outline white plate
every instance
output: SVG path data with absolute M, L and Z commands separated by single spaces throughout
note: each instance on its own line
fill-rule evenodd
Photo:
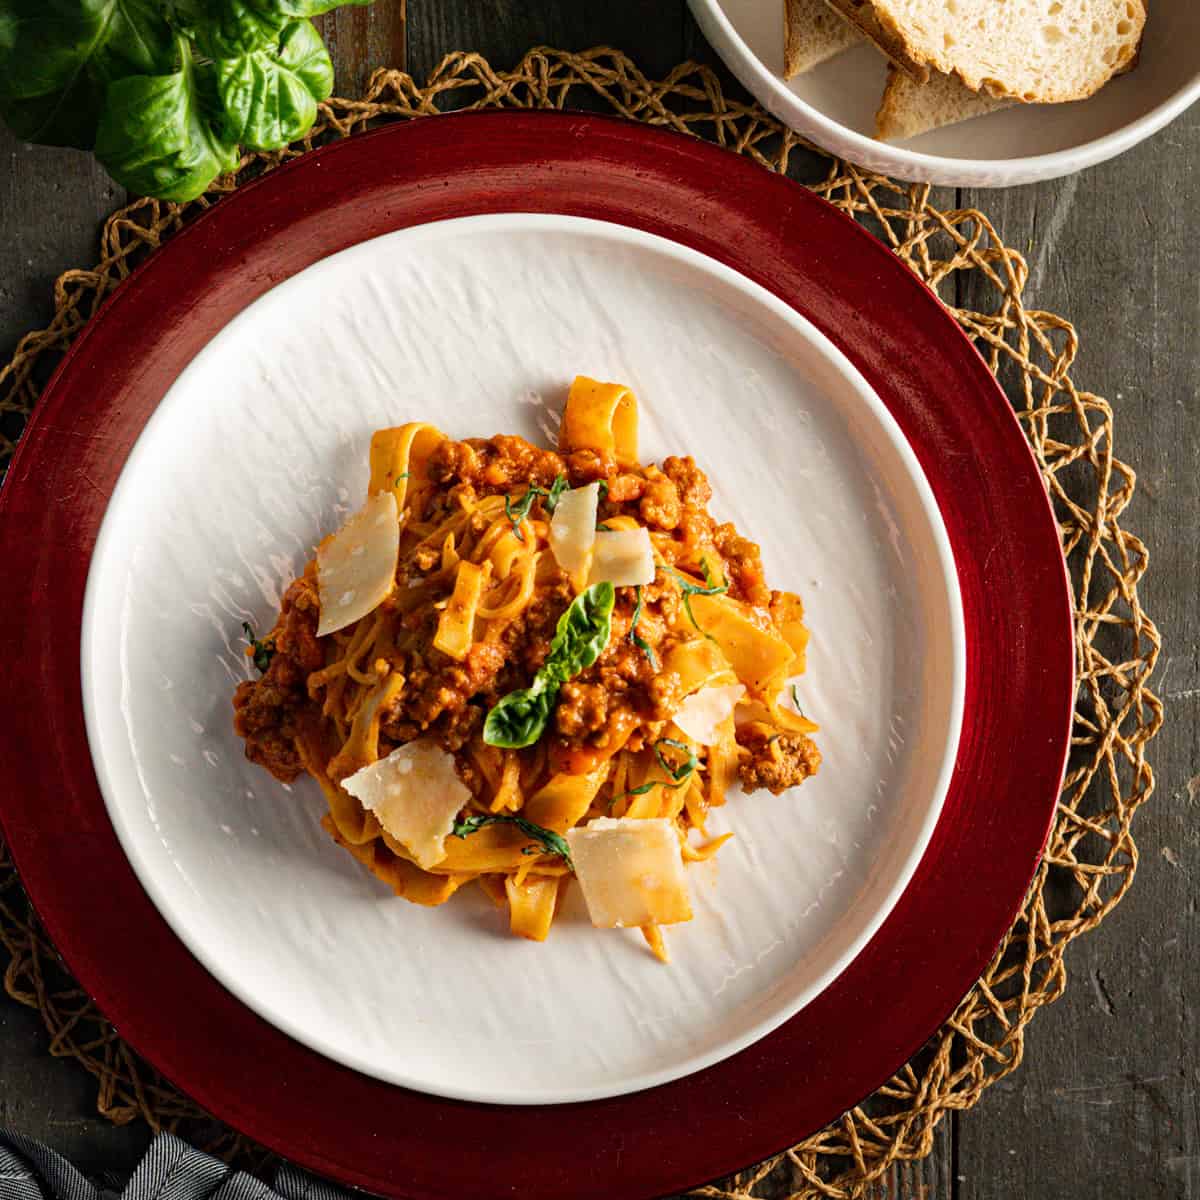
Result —
M 903 437 L 858 373 L 807 321 L 737 274 L 683 247 L 614 225 L 558 216 L 505 215 L 457 220 L 398 232 L 325 259 L 261 298 L 215 337 L 172 386 L 133 450 L 107 511 L 87 582 L 82 655 L 85 713 L 98 778 L 120 840 L 147 892 L 190 950 L 243 1002 L 304 1043 L 367 1074 L 439 1095 L 516 1104 L 582 1100 L 630 1092 L 684 1075 L 735 1052 L 797 1012 L 851 961 L 891 908 L 919 859 L 939 812 L 958 741 L 964 677 L 963 628 L 950 550 L 931 495 Z M 365 494 L 368 438 L 375 428 L 422 418 L 459 437 L 512 431 L 549 442 L 574 373 L 628 382 L 639 396 L 644 458 L 690 452 L 711 473 L 715 512 L 761 543 L 770 583 L 802 592 L 814 635 L 804 705 L 821 723 L 822 772 L 794 794 L 734 796 L 712 825 L 738 833 L 713 866 L 691 870 L 696 920 L 666 931 L 673 965 L 655 962 L 635 931 L 594 931 L 575 890 L 545 945 L 516 940 L 478 888 L 430 910 L 394 898 L 318 828 L 323 802 L 310 780 L 288 789 L 245 760 L 232 728 L 231 693 L 247 672 L 240 622 L 268 629 L 287 581 Z
M 1200 96 L 1200 5 L 1194 0 L 1152 0 L 1137 68 L 1085 101 L 1060 105 L 1020 106 L 930 132 L 902 143 L 885 143 L 874 139 L 874 118 L 885 82 L 885 60 L 872 46 L 860 46 L 790 81 L 783 80 L 783 0 L 688 0 L 702 31 L 737 78 L 767 109 L 797 131 L 838 156 L 884 174 L 950 186 L 1009 186 L 1058 177 L 1093 165 L 1124 152 L 1166 125 Z

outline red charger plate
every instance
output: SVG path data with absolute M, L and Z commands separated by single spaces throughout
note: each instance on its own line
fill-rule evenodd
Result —
M 1065 765 L 1074 694 L 1071 598 L 1055 520 L 1027 442 L 990 371 L 931 292 L 866 231 L 805 189 L 702 141 L 609 118 L 543 112 L 488 113 L 425 119 L 359 136 L 311 153 L 226 197 L 142 265 L 84 329 L 41 400 L 0 495 L 0 537 L 6 565 L 0 583 L 0 654 L 9 678 L 0 705 L 0 820 L 28 892 L 68 966 L 131 1045 L 212 1113 L 294 1161 L 344 1182 L 399 1198 L 519 1194 L 526 1200 L 651 1197 L 696 1184 L 758 1160 L 822 1127 L 884 1082 L 938 1027 L 980 974 L 1018 910 L 1046 839 Z M 400 227 L 491 212 L 554 212 L 613 221 L 675 240 L 731 266 L 795 307 L 845 352 L 879 394 L 909 439 L 936 495 L 956 558 L 968 645 L 965 717 L 955 773 L 935 834 L 907 891 L 868 946 L 829 988 L 785 1025 L 738 1055 L 683 1080 L 630 1096 L 570 1105 L 518 1108 L 463 1103 L 410 1092 L 355 1073 L 294 1042 L 234 999 L 191 956 L 150 903 L 118 845 L 94 776 L 82 718 L 78 655 L 84 586 L 96 533 L 129 449 L 179 371 L 223 325 L 265 291 L 326 255 Z

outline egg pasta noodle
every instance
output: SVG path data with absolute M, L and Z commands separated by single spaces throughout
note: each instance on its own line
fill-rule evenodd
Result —
M 288 783 L 305 772 L 317 781 L 329 806 L 321 822 L 333 840 L 403 899 L 438 906 L 468 883 L 477 883 L 520 936 L 544 941 L 571 881 L 577 878 L 594 925 L 638 926 L 659 958 L 668 957 L 660 926 L 691 918 L 685 865 L 709 859 L 731 835 L 709 836 L 707 819 L 735 787 L 781 793 L 815 773 L 821 758 L 811 736 L 818 728 L 797 707 L 808 637 L 798 596 L 766 586 L 758 546 L 710 515 L 708 480 L 689 456 L 643 465 L 638 460 L 638 405 L 629 388 L 578 376 L 569 389 L 556 449 L 543 449 L 513 435 L 453 440 L 428 423 L 379 430 L 371 439 L 369 491 L 362 510 L 325 541 L 285 594 L 274 627 L 259 640 L 247 626 L 248 653 L 260 675 L 238 685 L 234 720 L 249 757 Z

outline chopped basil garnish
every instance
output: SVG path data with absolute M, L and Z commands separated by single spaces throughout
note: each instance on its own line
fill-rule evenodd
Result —
M 243 622 L 242 627 L 252 650 L 251 658 L 254 665 L 261 674 L 266 672 L 276 651 L 273 640 L 269 639 L 261 641 L 256 639 L 252 628 L 248 622 Z
M 536 484 L 530 484 L 522 497 L 514 504 L 509 496 L 505 497 L 505 513 L 512 524 L 514 535 L 523 542 L 523 535 L 520 529 L 520 523 L 527 518 L 535 499 L 541 496 L 544 500 L 544 505 L 548 513 L 553 513 L 562 494 L 569 486 L 566 474 L 559 473 L 549 489 L 545 489 Z
M 470 816 L 461 821 L 456 820 L 451 831 L 453 836 L 464 839 L 468 836 L 489 825 L 502 823 L 514 825 L 534 840 L 540 848 L 526 847 L 523 853 L 543 853 L 561 856 L 569 869 L 574 870 L 568 844 L 560 834 L 517 815 L 499 814 L 481 814 Z
M 715 585 L 706 559 L 701 559 L 701 567 L 705 581 L 705 587 L 696 584 L 672 568 L 667 568 L 669 574 L 673 576 L 681 588 L 684 607 L 688 617 L 695 628 L 710 640 L 715 640 L 699 626 L 691 607 L 691 598 L 696 595 L 705 596 L 721 595 L 729 591 L 729 582 Z
M 628 791 L 614 795 L 609 802 L 610 809 L 619 799 L 647 794 L 657 786 L 669 790 L 675 790 L 685 785 L 699 766 L 699 759 L 686 743 L 670 738 L 662 737 L 654 743 L 653 748 L 656 760 L 671 780 L 652 780 Z M 664 746 L 683 753 L 686 757 L 680 764 L 673 766 L 663 751 Z
M 653 650 L 637 631 L 638 623 L 642 612 L 643 600 L 642 585 L 635 585 L 636 600 L 628 636 L 629 640 L 644 654 L 654 670 L 658 670 L 658 662 Z

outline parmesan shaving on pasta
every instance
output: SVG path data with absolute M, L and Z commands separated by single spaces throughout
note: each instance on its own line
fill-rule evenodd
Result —
M 616 586 L 638 586 L 652 582 L 655 575 L 655 566 L 651 541 L 647 530 L 640 526 L 632 529 L 601 530 L 594 533 L 595 538 L 589 584 L 608 582 Z
M 599 495 L 599 484 L 594 482 L 584 487 L 565 491 L 559 496 L 550 525 L 549 536 L 550 547 L 560 567 L 576 580 L 586 580 L 592 557 Z
M 317 628 L 317 636 L 335 633 L 372 612 L 393 590 L 399 551 L 399 515 L 395 494 L 382 491 L 368 499 L 361 510 L 321 544 L 317 552 L 318 583 L 320 602 L 320 621 Z
M 721 727 L 733 713 L 738 702 L 746 692 L 746 687 L 740 683 L 720 686 L 707 686 L 685 698 L 672 718 L 677 728 L 699 745 L 709 747 L 717 741 Z
M 429 740 L 419 739 L 395 749 L 386 757 L 362 768 L 341 782 L 342 787 L 377 818 L 384 831 L 409 850 L 418 866 L 428 870 L 446 857 L 445 841 L 453 829 L 454 819 L 470 798 L 470 791 L 457 776 L 452 757 Z
M 593 926 L 604 928 L 670 924 L 690 920 L 692 915 L 680 845 L 673 821 L 665 819 L 596 818 L 586 826 L 570 829 L 566 835 Z

